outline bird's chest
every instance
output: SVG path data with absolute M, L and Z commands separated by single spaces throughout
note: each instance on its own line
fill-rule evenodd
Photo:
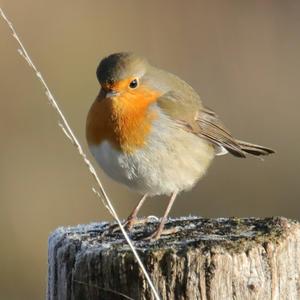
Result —
M 125 152 L 120 149 L 117 149 L 109 140 L 105 140 L 97 145 L 90 145 L 90 150 L 100 166 L 110 177 L 119 182 L 124 184 L 130 188 L 144 193 L 149 192 L 148 189 L 150 180 L 154 175 L 153 171 L 157 172 L 158 170 L 156 167 L 159 162 L 161 162 L 161 156 L 167 151 L 158 148 L 153 150 L 153 142 L 150 136 L 145 142 L 144 146 L 135 151 Z M 156 175 L 156 180 L 160 180 Z
M 195 136 L 179 128 L 167 118 L 164 121 L 161 114 L 159 120 L 155 120 L 152 125 L 151 130 L 145 141 L 144 146 L 132 152 L 124 152 L 117 149 L 107 140 L 103 141 L 98 145 L 90 145 L 90 150 L 103 170 L 112 178 L 141 193 L 158 194 L 169 194 L 173 191 L 187 189 L 191 187 L 201 175 L 203 175 L 214 155 L 211 145 Z
M 151 95 L 151 99 L 144 96 L 136 99 L 132 96 L 130 97 L 127 95 L 114 100 L 109 100 L 95 101 L 90 110 L 88 115 L 86 129 L 86 134 L 89 145 L 99 145 L 105 141 L 108 141 L 113 148 L 122 152 L 129 153 L 133 152 L 137 149 L 143 147 L 148 136 L 151 130 L 152 121 L 157 117 L 154 110 L 149 109 L 149 105 L 154 101 L 154 95 Z

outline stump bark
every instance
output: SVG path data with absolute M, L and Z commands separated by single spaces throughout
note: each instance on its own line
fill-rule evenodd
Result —
M 156 242 L 143 241 L 142 238 L 150 233 L 157 226 L 157 222 L 151 221 L 135 227 L 130 235 L 162 299 L 265 299 L 300 299 L 300 226 L 298 222 L 282 218 L 227 218 L 209 219 L 194 217 L 170 219 L 165 228 L 176 228 L 176 233 L 164 236 Z M 112 300 L 123 299 L 155 299 L 132 253 L 120 233 L 108 233 L 107 228 L 110 224 L 104 222 L 58 229 L 50 235 L 49 242 L 48 300 L 67 299 Z

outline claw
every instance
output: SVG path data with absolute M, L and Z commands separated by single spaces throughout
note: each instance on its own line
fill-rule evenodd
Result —
M 144 238 L 143 239 L 143 240 L 148 241 L 155 241 L 159 239 L 161 235 L 171 235 L 178 232 L 179 230 L 179 228 L 175 227 L 167 229 L 159 230 L 161 228 L 156 229 L 152 234 Z
M 122 224 L 125 230 L 129 232 L 132 230 L 135 225 L 142 225 L 146 223 L 148 219 L 148 218 L 137 219 L 135 218 L 129 218 Z M 113 234 L 119 232 L 120 232 L 120 228 L 118 224 L 112 224 L 114 225 L 110 225 L 105 231 L 105 233 L 109 234 Z

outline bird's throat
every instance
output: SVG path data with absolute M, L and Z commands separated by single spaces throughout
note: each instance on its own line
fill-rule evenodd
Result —
M 150 133 L 153 120 L 157 117 L 156 112 L 152 109 L 150 107 L 156 100 L 159 95 L 155 92 L 140 88 L 138 92 L 130 93 L 131 92 L 124 93 L 119 96 L 112 99 L 101 99 L 97 98 L 93 104 L 88 114 L 86 132 L 88 143 L 91 145 L 97 145 L 106 140 L 110 142 L 115 147 L 123 152 L 130 153 L 144 146 L 147 142 L 147 138 Z

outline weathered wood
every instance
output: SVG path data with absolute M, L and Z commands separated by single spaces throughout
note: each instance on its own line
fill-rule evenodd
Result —
M 282 218 L 228 218 L 210 219 L 190 217 L 170 220 L 165 228 L 177 228 L 176 234 L 163 236 L 157 243 L 139 240 L 154 229 L 156 222 L 149 222 L 145 225 L 136 227 L 131 234 L 140 255 L 162 299 L 272 299 L 300 299 L 300 223 Z M 133 299 L 153 299 L 151 292 L 129 248 L 120 234 L 103 234 L 109 223 L 100 223 L 67 228 L 59 228 L 49 238 L 48 300 L 64 299 L 93 300 L 126 299 L 125 295 Z M 121 292 L 124 296 L 116 294 Z

